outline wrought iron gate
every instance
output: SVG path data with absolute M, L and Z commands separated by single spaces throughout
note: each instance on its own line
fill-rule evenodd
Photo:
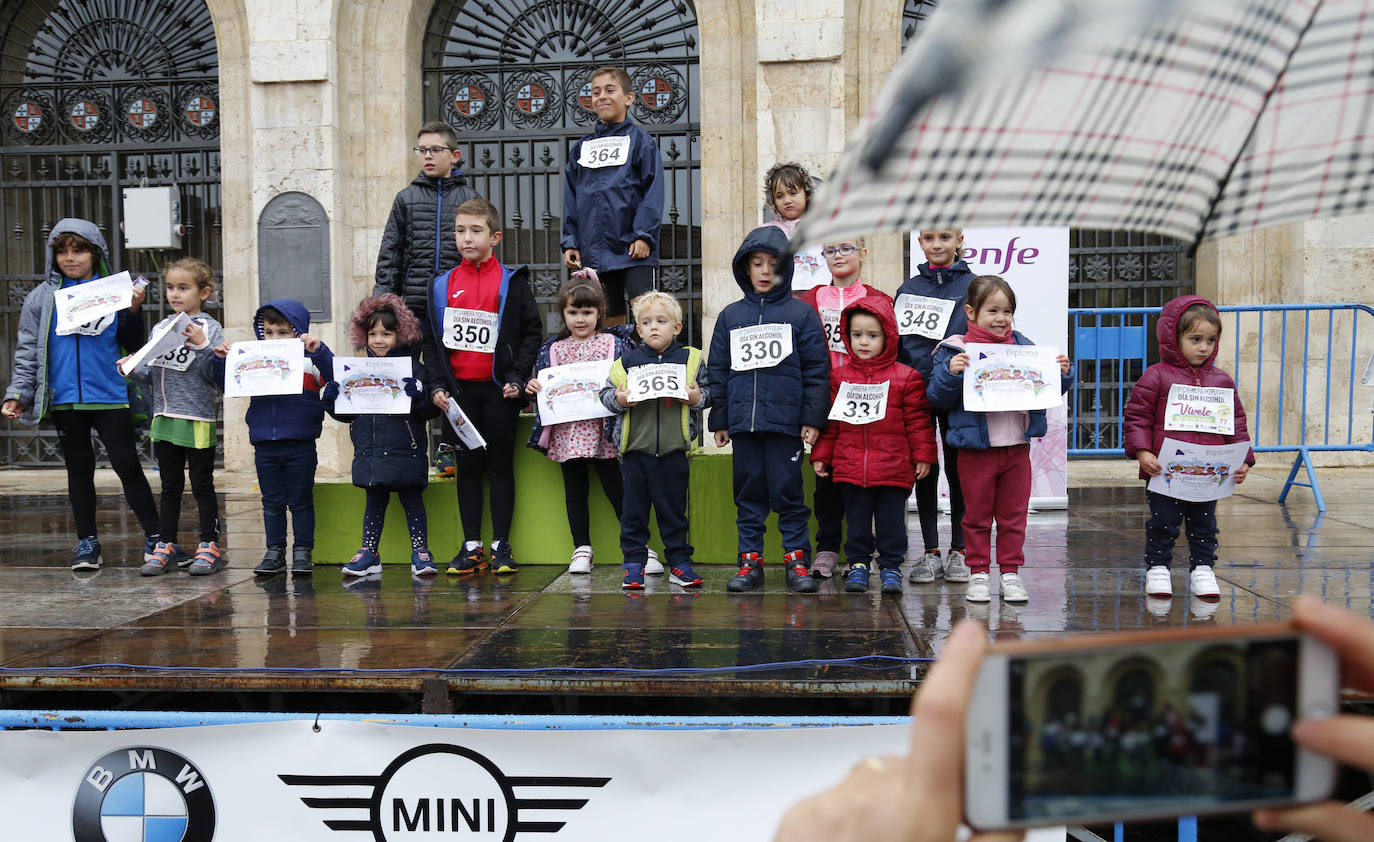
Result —
M 632 78 L 635 98 L 629 114 L 655 138 L 663 157 L 666 183 L 664 218 L 660 239 L 659 288 L 676 295 L 684 304 L 686 341 L 699 345 L 701 320 L 700 167 L 697 28 L 694 7 L 683 0 L 439 0 L 432 9 L 424 45 L 424 118 L 446 120 L 458 131 L 463 170 L 475 190 L 498 206 L 506 230 L 499 257 L 505 263 L 529 263 L 536 292 L 551 329 L 560 326 L 550 304 L 565 276 L 560 248 L 563 172 L 570 144 L 590 131 L 596 117 L 589 107 L 589 73 L 600 65 L 624 65 Z
M 45 2 L 6 0 L 0 4 L 0 133 L 0 235 L 6 242 L 0 253 L 0 376 L 9 377 L 20 309 L 27 293 L 43 278 L 46 238 L 52 225 L 63 217 L 81 217 L 95 222 L 106 237 L 114 266 L 158 280 L 160 263 L 183 255 L 125 251 L 121 237 L 122 187 L 177 185 L 181 194 L 184 256 L 200 257 L 218 270 L 222 263 L 217 49 L 211 18 L 204 0 L 49 0 Z M 61 465 L 55 434 L 4 421 L 0 426 L 0 465 Z M 166 314 L 160 284 L 153 283 L 144 312 L 150 325 Z M 218 316 L 219 296 L 214 296 L 207 309 Z

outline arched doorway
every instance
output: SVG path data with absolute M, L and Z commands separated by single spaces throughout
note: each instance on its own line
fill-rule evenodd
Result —
M 9 376 L 20 308 L 27 293 L 43 278 L 46 236 L 57 220 L 74 215 L 94 221 L 106 236 L 115 266 L 158 280 L 157 266 L 169 259 L 193 255 L 221 268 L 218 62 L 213 24 L 204 0 L 103 0 L 40 0 L 36 2 L 5 2 L 0 8 L 0 226 L 6 243 L 0 268 L 0 375 Z M 177 185 L 185 231 L 181 253 L 126 252 L 120 234 L 123 187 Z M 11 465 L 61 465 L 54 432 L 0 423 L 0 463 Z M 164 314 L 160 284 L 153 284 L 145 311 L 150 325 Z
M 565 274 L 560 253 L 562 174 L 570 144 L 589 132 L 596 116 L 587 107 L 583 90 L 594 67 L 609 64 L 625 66 L 637 92 L 629 114 L 654 137 L 662 153 L 666 182 L 658 285 L 681 299 L 685 312 L 684 341 L 701 344 L 701 230 L 699 108 L 694 92 L 699 88 L 697 24 L 693 4 L 679 0 L 523 0 L 492 4 L 462 0 L 438 0 L 431 11 L 424 41 L 424 118 L 446 120 L 458 131 L 464 171 L 477 192 L 498 206 L 506 227 L 500 254 L 502 262 L 530 264 L 536 293 L 553 329 L 558 326 L 550 305 Z

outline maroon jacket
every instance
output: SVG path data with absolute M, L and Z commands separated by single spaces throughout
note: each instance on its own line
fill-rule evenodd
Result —
M 876 316 L 883 326 L 886 342 L 882 353 L 870 360 L 858 360 L 851 352 L 848 362 L 830 372 L 830 393 L 832 405 L 842 382 L 872 384 L 889 381 L 887 411 L 882 419 L 863 426 L 831 420 L 813 450 L 811 461 L 829 464 L 833 480 L 865 487 L 884 486 L 911 488 L 915 482 L 916 462 L 937 463 L 937 454 L 931 411 L 925 395 L 925 384 L 920 374 L 909 366 L 896 362 L 899 346 L 896 319 L 890 299 L 869 294 L 847 307 L 841 317 L 845 346 L 849 348 L 848 324 L 853 313 L 863 312 Z
M 1216 445 L 1249 440 L 1246 414 L 1237 391 L 1234 399 L 1235 431 L 1233 435 L 1187 431 L 1164 431 L 1166 405 L 1170 388 L 1175 384 L 1204 387 L 1236 388 L 1232 377 L 1214 363 L 1220 343 L 1204 365 L 1194 368 L 1183 359 L 1177 344 L 1179 318 L 1188 307 L 1199 303 L 1216 308 L 1209 300 L 1202 296 L 1190 295 L 1173 299 L 1164 306 L 1156 327 L 1161 361 L 1149 367 L 1134 386 L 1124 413 L 1126 457 L 1133 459 L 1142 449 L 1158 455 L 1165 437 L 1196 444 Z M 1246 457 L 1246 464 L 1255 464 L 1252 450 Z M 1142 470 L 1139 478 L 1147 479 Z

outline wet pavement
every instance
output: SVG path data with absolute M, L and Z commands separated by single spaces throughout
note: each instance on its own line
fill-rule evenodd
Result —
M 1262 475 L 1219 507 L 1221 600 L 1207 604 L 1186 593 L 1186 553 L 1176 553 L 1175 598 L 1151 601 L 1142 592 L 1143 489 L 1137 484 L 1071 488 L 1069 511 L 1033 515 L 1027 529 L 1027 605 L 966 603 L 961 584 L 910 585 L 900 597 L 868 594 L 845 594 L 838 580 L 824 582 L 818 595 L 787 594 L 780 567 L 769 565 L 764 594 L 726 594 L 733 565 L 697 564 L 706 586 L 691 592 L 654 576 L 640 595 L 622 592 L 618 564 L 600 563 L 591 576 L 569 576 L 559 564 L 524 564 L 517 575 L 415 580 L 405 565 L 347 584 L 336 566 L 319 565 L 313 578 L 255 578 L 250 571 L 262 551 L 258 499 L 250 489 L 225 493 L 227 570 L 197 579 L 180 572 L 149 579 L 137 575 L 142 552 L 138 526 L 113 493 L 100 499 L 105 566 L 98 572 L 70 572 L 71 519 L 62 494 L 0 495 L 0 692 L 114 689 L 127 692 L 384 691 L 427 696 L 426 709 L 439 710 L 464 692 L 790 699 L 903 699 L 916 686 L 955 622 L 968 615 L 984 620 L 993 639 L 1056 637 L 1072 632 L 1266 622 L 1287 618 L 1286 603 L 1298 593 L 1314 594 L 1366 616 L 1374 614 L 1374 529 L 1369 506 L 1374 479 L 1366 469 L 1325 469 L 1321 475 L 1329 510 L 1322 516 L 1301 488 L 1285 507 L 1274 503 L 1282 476 Z M 193 506 L 187 497 L 184 530 L 192 535 Z M 6 489 L 23 489 L 15 472 L 5 472 Z

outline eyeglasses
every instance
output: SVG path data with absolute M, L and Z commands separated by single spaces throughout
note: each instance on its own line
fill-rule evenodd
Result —
M 452 151 L 450 147 L 442 146 L 425 147 L 421 146 L 414 146 L 412 151 L 416 157 L 423 157 L 436 156 L 444 152 Z
M 835 247 L 827 247 L 822 250 L 823 256 L 828 259 L 838 256 L 849 256 L 858 250 L 857 246 L 853 244 L 845 244 Z

